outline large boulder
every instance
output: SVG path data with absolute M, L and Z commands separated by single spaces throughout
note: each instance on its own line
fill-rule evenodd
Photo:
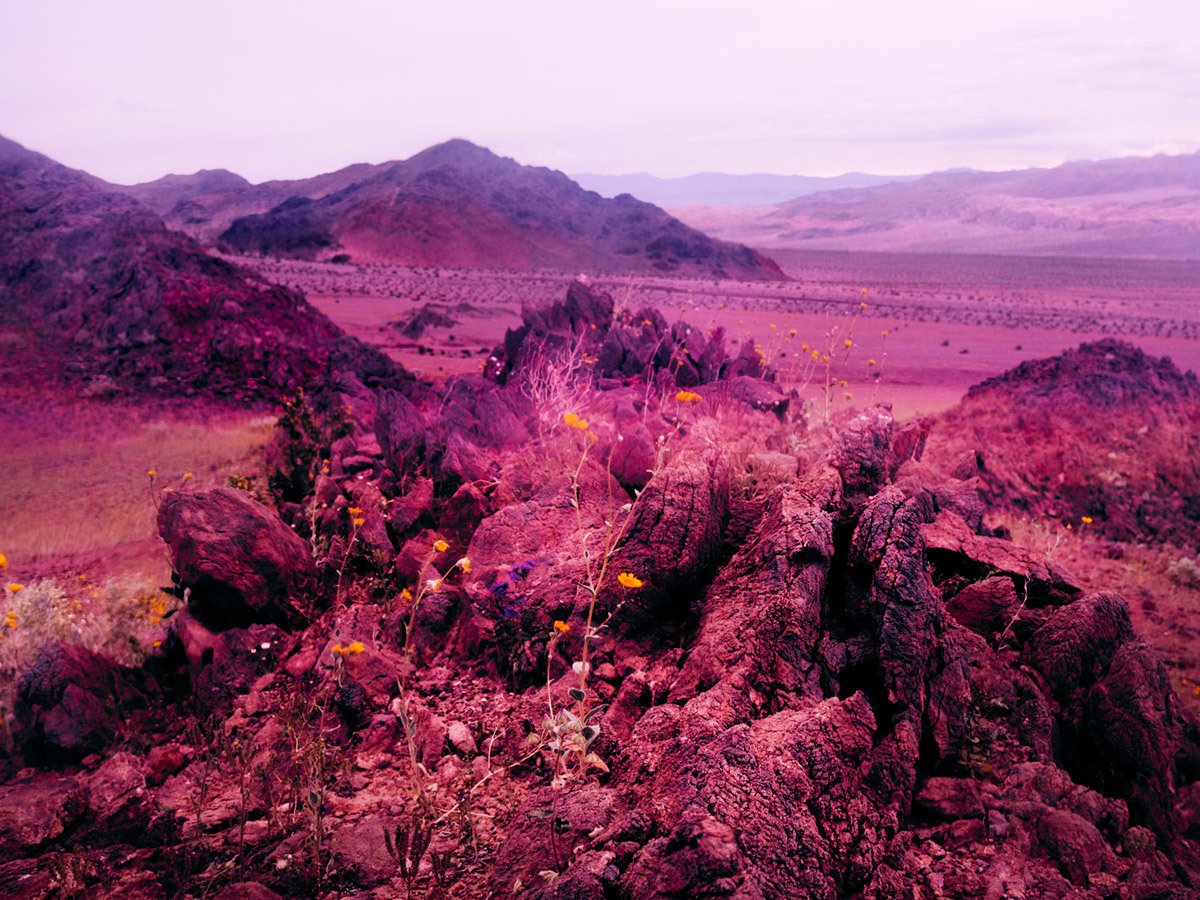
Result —
M 15 736 L 22 747 L 27 762 L 58 764 L 76 762 L 89 754 L 99 752 L 116 737 L 122 722 L 122 714 L 132 709 L 146 707 L 148 700 L 135 673 L 81 646 L 56 642 L 43 649 L 29 666 L 18 675 L 17 684 Z
M 316 596 L 316 572 L 309 546 L 273 513 L 241 491 L 221 487 L 210 491 L 195 493 L 169 491 L 163 494 L 158 514 L 158 530 L 166 544 L 179 588 L 188 593 L 190 610 L 204 624 L 215 631 L 258 624 L 275 624 L 288 629 L 305 621 L 305 608 Z

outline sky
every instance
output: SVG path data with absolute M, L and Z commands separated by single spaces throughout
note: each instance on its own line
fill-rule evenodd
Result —
M 254 181 L 311 176 L 351 164 L 404 158 L 452 136 L 468 139 L 518 161 L 578 173 L 648 173 L 668 177 L 704 172 L 834 175 L 849 171 L 911 175 L 953 167 L 1008 169 L 1118 156 L 1200 150 L 1200 5 L 1192 0 L 911 0 L 900 2 L 825 0 L 320 0 L 137 0 L 0 1 L 0 135 L 111 181 L 128 184 L 204 168 L 228 168 Z

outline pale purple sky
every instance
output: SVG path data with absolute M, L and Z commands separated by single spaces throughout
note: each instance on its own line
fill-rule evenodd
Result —
M 57 2 L 0 1 L 0 134 L 114 182 L 135 182 L 202 168 L 226 167 L 255 181 L 309 176 L 357 162 L 397 160 L 450 137 L 466 138 L 521 161 L 573 172 L 683 175 L 701 171 L 826 175 L 855 171 L 908 175 L 956 166 L 998 169 L 1057 164 L 1072 159 L 1200 150 L 1200 4 L 1190 0 L 855 0 L 728 0 L 430 0 L 421 3 L 396 0 L 204 0 L 68 0 Z

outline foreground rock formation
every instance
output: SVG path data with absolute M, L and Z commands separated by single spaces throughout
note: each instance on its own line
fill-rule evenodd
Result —
M 691 368 L 676 362 L 688 337 L 612 318 L 611 300 L 578 286 L 559 308 L 529 318 L 492 357 L 492 378 L 451 382 L 442 398 L 342 382 L 327 403 L 351 405 L 355 430 L 326 450 L 328 466 L 303 497 L 269 511 L 227 490 L 166 497 L 159 524 L 188 603 L 159 654 L 140 672 L 117 671 L 69 648 L 54 648 L 22 677 L 11 776 L 0 789 L 0 894 L 41 897 L 76 890 L 95 897 L 397 896 L 660 900 L 671 898 L 1195 898 L 1200 887 L 1200 745 L 1158 658 L 1133 631 L 1125 601 L 1113 592 L 1088 592 L 1055 562 L 986 531 L 975 469 L 948 474 L 922 460 L 926 430 L 895 425 L 888 407 L 871 407 L 826 433 L 808 433 L 786 398 L 760 377 L 761 394 L 738 389 L 741 358 L 696 345 Z M 113 718 L 166 703 L 181 712 L 178 721 L 145 720 L 119 750 Z M 58 724 L 94 708 L 98 727 L 72 737 Z M 566 394 L 544 389 L 548 370 Z

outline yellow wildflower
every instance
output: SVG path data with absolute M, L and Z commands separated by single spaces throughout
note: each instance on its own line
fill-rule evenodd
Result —
M 867 288 L 863 288 L 862 290 L 861 288 L 861 293 L 865 294 L 868 293 L 868 289 Z
M 1094 520 L 1089 516 L 1082 516 L 1080 521 L 1084 524 L 1092 524 Z
M 677 402 L 684 403 L 697 403 L 701 401 L 702 397 L 696 393 L 688 391 L 681 391 L 677 393 L 676 398 Z
M 8 564 L 6 556 L 2 553 L 0 553 L 0 569 L 7 568 Z
M 346 649 L 347 652 L 356 655 L 364 652 L 364 645 L 360 642 L 355 641 L 351 643 Z
M 361 526 L 365 523 L 365 519 L 361 518 L 355 518 L 351 520 L 354 526 Z
M 347 648 L 343 648 L 340 644 L 335 644 L 331 649 L 331 653 L 335 655 L 343 655 L 349 652 Z
M 357 516 L 361 514 L 362 510 L 356 507 L 350 507 L 347 512 L 352 516 Z
M 189 480 L 194 478 L 194 477 L 193 473 L 188 472 L 183 474 L 183 476 L 182 476 L 184 480 Z
M 867 308 L 867 304 L 864 302 L 860 302 L 860 308 L 865 309 Z
M 147 474 L 150 478 L 154 478 L 157 474 L 155 469 L 151 469 L 149 470 L 148 470 Z
M 561 633 L 566 633 L 571 627 L 563 621 L 557 619 L 553 624 L 554 629 Z
M 465 573 L 470 573 L 470 561 L 468 557 L 463 557 L 455 564 Z
M 18 593 L 19 591 L 23 590 L 23 585 L 15 583 L 10 583 L 7 587 L 8 590 L 14 594 Z
M 627 588 L 639 588 L 644 585 L 642 580 L 630 573 L 620 573 L 618 576 L 618 582 L 623 586 Z
M 868 366 L 872 366 L 876 365 L 876 360 L 874 359 L 869 359 L 868 362 Z
M 576 413 L 566 413 L 564 416 L 564 423 L 570 428 L 580 430 L 586 430 L 588 426 L 587 420 L 579 417 Z
M 844 342 L 844 347 L 849 348 L 853 346 L 853 343 L 851 339 L 846 339 Z
M 406 588 L 404 588 L 401 593 L 401 598 L 404 600 L 412 600 L 412 594 L 410 590 Z
M 438 539 L 434 545 L 434 549 L 438 552 L 444 552 L 449 549 L 449 545 L 446 541 L 442 539 Z
M 18 618 L 15 611 L 8 611 L 5 621 L 6 626 L 11 629 L 15 629 L 18 624 Z

